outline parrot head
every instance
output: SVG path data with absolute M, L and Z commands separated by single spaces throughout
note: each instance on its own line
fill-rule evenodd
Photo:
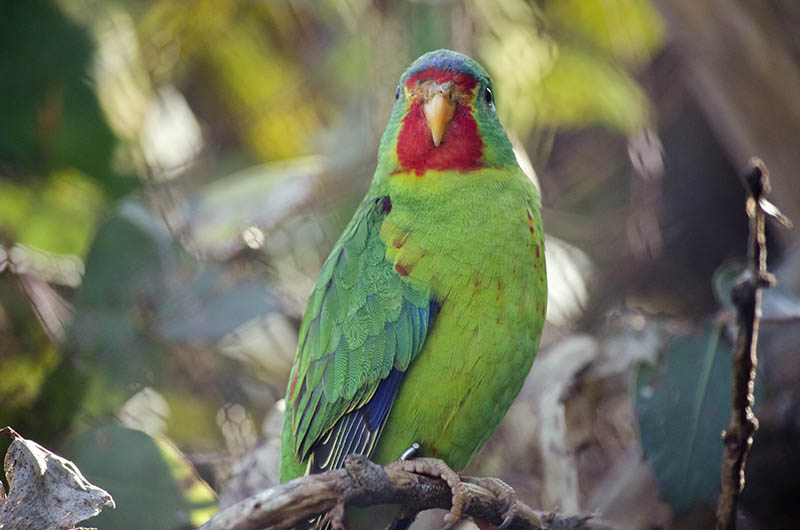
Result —
M 465 55 L 447 50 L 438 50 L 424 55 L 415 61 L 402 76 L 395 92 L 395 104 L 379 150 L 379 174 L 410 173 L 422 176 L 429 170 L 469 172 L 486 167 L 500 168 L 516 164 L 510 142 L 496 114 L 490 77 L 480 65 Z

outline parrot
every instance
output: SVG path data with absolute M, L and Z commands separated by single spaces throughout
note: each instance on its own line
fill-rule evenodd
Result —
M 483 67 L 465 55 L 446 49 L 423 54 L 403 73 L 394 95 L 395 101 L 379 145 L 376 170 L 366 195 L 327 258 L 311 291 L 300 326 L 296 356 L 287 385 L 281 442 L 280 481 L 341 468 L 347 456 L 358 453 L 383 466 L 396 461 L 413 445 L 425 457 L 440 459 L 456 472 L 464 469 L 497 427 L 523 385 L 538 349 L 547 307 L 547 286 L 540 196 L 535 185 L 519 166 L 511 143 L 497 116 L 492 81 Z

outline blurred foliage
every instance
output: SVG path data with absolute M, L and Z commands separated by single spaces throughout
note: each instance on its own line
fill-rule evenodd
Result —
M 91 521 L 100 528 L 126 528 L 134 521 L 142 528 L 191 528 L 205 522 L 216 510 L 216 497 L 207 484 L 197 478 L 192 467 L 172 444 L 162 439 L 153 439 L 142 431 L 111 424 L 92 429 L 74 440 L 65 448 L 65 452 L 91 482 L 113 490 L 116 506 L 114 510 L 105 510 Z
M 59 7 L 48 0 L 34 0 L 26 3 L 6 2 L 0 9 L 0 46 L 4 51 L 0 60 L 0 114 L 4 116 L 3 126 L 0 130 L 0 157 L 10 176 L 37 176 L 44 179 L 52 170 L 71 168 L 89 176 L 115 198 L 130 191 L 135 185 L 133 178 L 119 176 L 111 167 L 115 138 L 99 105 L 96 93 L 86 77 L 92 60 L 93 45 L 85 29 L 63 15 Z
M 698 337 L 681 337 L 671 342 L 664 353 L 664 362 L 657 366 L 642 365 L 638 371 L 636 381 L 636 411 L 644 454 L 653 469 L 662 494 L 678 515 L 684 515 L 700 503 L 713 503 L 719 494 L 722 441 L 720 434 L 729 425 L 731 413 L 730 406 L 732 378 L 731 373 L 731 348 L 722 334 L 723 327 L 717 324 Z
M 499 104 L 499 111 L 504 120 L 517 134 L 528 136 L 534 126 L 573 128 L 600 125 L 627 133 L 636 131 L 647 125 L 649 111 L 645 94 L 625 68 L 643 65 L 663 44 L 664 25 L 649 2 L 631 0 L 611 3 L 571 1 L 561 2 L 543 2 L 540 10 L 530 7 L 521 2 L 475 3 L 490 31 L 481 37 L 481 48 L 486 56 L 491 58 L 490 69 L 497 79 L 498 92 L 514 103 L 513 107 Z
M 756 102 L 761 92 L 724 77 L 740 57 L 712 56 L 721 70 L 695 67 L 714 47 L 716 17 L 701 17 L 709 39 L 679 40 L 694 22 L 658 0 L 408 1 L 324 0 L 317 2 L 210 0 L 35 0 L 0 3 L 0 423 L 54 450 L 65 449 L 89 478 L 116 497 L 118 509 L 102 513 L 99 528 L 183 528 L 198 524 L 213 511 L 211 487 L 230 491 L 226 502 L 275 478 L 273 468 L 254 474 L 246 462 L 275 463 L 281 397 L 294 354 L 297 326 L 315 275 L 368 185 L 397 80 L 410 60 L 440 46 L 466 52 L 484 64 L 494 79 L 499 112 L 525 164 L 529 155 L 543 193 L 551 308 L 539 362 L 510 415 L 473 469 L 503 476 L 520 489 L 525 500 L 544 509 L 573 507 L 612 516 L 622 510 L 642 528 L 681 523 L 698 498 L 708 499 L 718 478 L 719 420 L 724 424 L 725 336 L 710 350 L 700 322 L 729 318 L 724 300 L 736 268 L 711 278 L 715 268 L 744 253 L 743 195 L 734 174 L 753 146 L 769 146 L 764 160 L 789 166 L 800 155 L 770 135 L 792 138 L 794 78 L 769 68 L 749 70 L 755 86 L 783 86 L 786 122 L 765 130 L 737 103 L 743 86 Z M 800 378 L 783 360 L 798 340 L 788 329 L 799 317 L 793 260 L 783 264 L 788 285 L 764 295 L 766 360 L 763 413 L 777 443 L 791 435 L 800 398 L 789 390 Z M 725 28 L 744 28 L 743 47 L 796 58 L 796 43 L 767 22 L 796 8 L 750 13 L 732 8 L 719 16 L 740 16 Z M 773 170 L 775 190 L 792 189 L 797 173 Z M 790 213 L 800 205 L 795 193 L 775 193 L 780 207 Z M 745 508 L 759 514 L 776 512 L 759 497 Z M 631 490 L 643 499 L 638 512 L 622 502 Z M 793 231 L 770 250 L 779 252 L 797 240 Z M 544 383 L 556 377 L 561 390 L 554 399 Z M 786 41 L 748 39 L 747 35 L 777 35 Z M 798 60 L 781 59 L 789 72 L 798 73 Z

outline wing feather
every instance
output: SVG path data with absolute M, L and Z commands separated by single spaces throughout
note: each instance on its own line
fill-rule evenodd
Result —
M 429 290 L 400 277 L 386 257 L 386 246 L 380 236 L 380 226 L 387 214 L 384 197 L 365 201 L 328 258 L 312 291 L 300 329 L 298 352 L 287 393 L 287 425 L 295 456 L 299 462 L 309 461 L 308 471 L 315 472 L 341 467 L 346 456 L 355 452 L 371 456 L 380 435 L 405 372 L 416 354 L 420 351 L 437 308 Z

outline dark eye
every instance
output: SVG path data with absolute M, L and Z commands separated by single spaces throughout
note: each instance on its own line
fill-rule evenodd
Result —
M 484 91 L 484 98 L 486 102 L 489 106 L 493 104 L 493 95 L 491 89 L 487 86 Z
M 396 100 L 399 99 L 401 92 L 401 87 L 402 86 L 398 85 L 395 92 L 395 98 Z

